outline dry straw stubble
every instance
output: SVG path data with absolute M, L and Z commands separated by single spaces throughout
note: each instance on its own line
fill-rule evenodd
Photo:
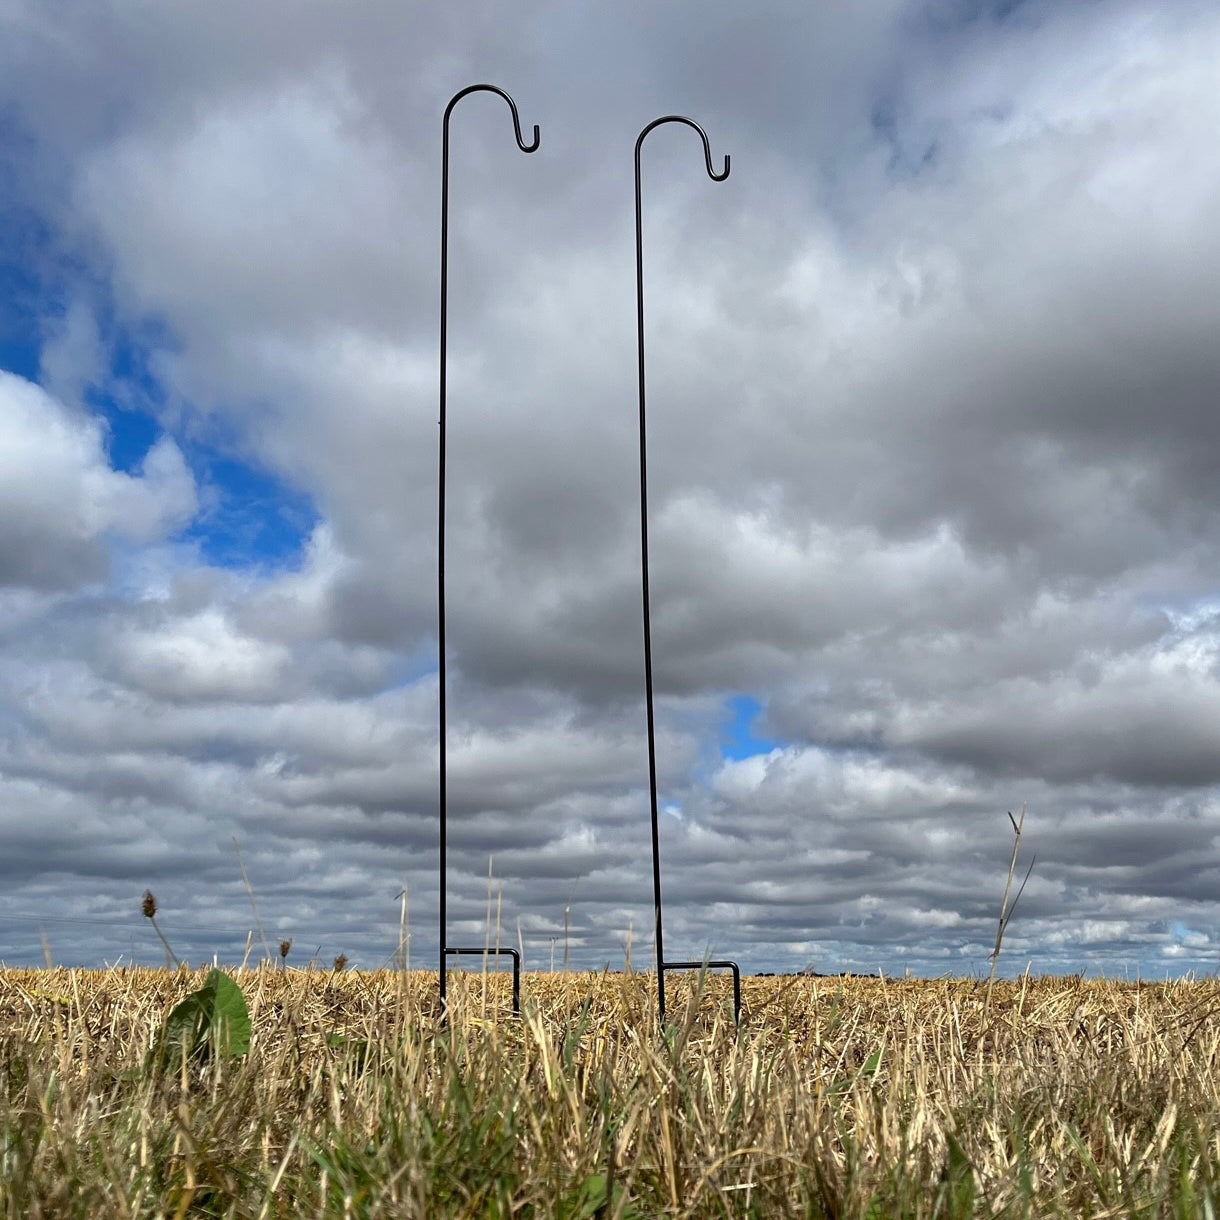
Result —
M 165 1014 L 203 978 L 189 970 L 0 971 L 0 1213 L 6 1216 L 191 1215 L 240 1216 L 884 1216 L 1204 1214 L 1216 1193 L 1220 1108 L 1215 1085 L 1220 987 L 1214 980 L 1150 985 L 1057 978 L 997 982 L 985 1016 L 986 982 L 792 978 L 748 979 L 744 1027 L 734 1029 L 727 986 L 709 979 L 703 994 L 675 979 L 671 1026 L 657 1029 L 650 975 L 527 975 L 523 1020 L 508 1017 L 508 976 L 454 975 L 449 1027 L 438 1028 L 432 975 L 389 971 L 303 971 L 265 966 L 233 973 L 249 1000 L 253 1029 L 249 1055 L 154 1076 L 141 1069 Z

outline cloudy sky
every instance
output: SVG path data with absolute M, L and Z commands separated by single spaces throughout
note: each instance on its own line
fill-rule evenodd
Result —
M 674 112 L 700 122 L 732 175 L 710 183 L 696 133 L 672 124 L 644 146 L 653 633 L 667 956 L 734 956 L 744 968 L 985 973 L 1013 839 L 1007 812 L 1027 807 L 1023 851 L 1037 862 L 1004 944 L 1003 968 L 1153 975 L 1215 969 L 1220 951 L 1220 112 L 1220 10 L 1205 0 L 880 0 L 810 4 L 695 0 L 442 5 L 0 0 L 0 958 L 11 963 L 161 961 L 139 899 L 153 889 L 162 927 L 183 957 L 240 959 L 253 921 L 244 863 L 268 940 L 293 939 L 291 963 L 340 954 L 371 968 L 395 953 L 405 885 L 413 964 L 435 962 L 438 838 L 436 503 L 441 116 L 451 95 L 476 81 L 504 87 L 542 146 L 523 157 L 502 100 L 477 94 L 454 111 L 450 227 L 448 586 L 451 942 L 482 945 L 488 916 L 534 968 L 570 965 L 648 964 L 653 947 L 640 589 L 632 149 L 644 124 Z

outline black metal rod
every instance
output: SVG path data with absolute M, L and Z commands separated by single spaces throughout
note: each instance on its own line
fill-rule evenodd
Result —
M 725 155 L 723 172 L 714 171 L 709 141 L 703 128 L 688 117 L 669 115 L 654 120 L 642 130 L 635 144 L 635 212 L 640 458 L 641 559 L 646 700 L 653 870 L 655 943 L 657 963 L 658 1004 L 660 1019 L 664 1023 L 666 1006 L 664 975 L 667 968 L 664 955 L 655 743 L 655 727 L 650 613 L 648 538 L 645 352 L 642 198 L 641 183 L 641 151 L 644 140 L 655 128 L 668 123 L 679 123 L 693 128 L 702 140 L 707 172 L 712 181 L 724 181 L 730 174 L 730 157 Z
M 513 1015 L 520 1016 L 520 976 L 521 962 L 518 950 L 511 948 L 471 948 L 446 948 L 442 957 L 442 964 L 445 956 L 452 955 L 470 956 L 499 955 L 508 955 L 512 957 L 513 967 L 512 998 Z
M 728 960 L 710 960 L 706 961 L 666 962 L 661 968 L 662 972 L 672 970 L 687 970 L 696 969 L 702 971 L 710 969 L 727 969 L 731 971 L 732 977 L 735 1023 L 740 1024 L 741 996 L 740 969 L 736 962 Z
M 496 94 L 506 101 L 511 111 L 517 145 L 525 153 L 533 153 L 539 147 L 540 133 L 537 124 L 533 129 L 533 143 L 524 143 L 517 107 L 510 95 L 498 87 L 487 84 L 475 84 L 462 89 L 452 97 L 445 110 L 443 121 L 441 222 L 439 432 L 438 533 L 439 769 L 439 954 L 438 977 L 441 1021 L 446 1017 L 446 955 L 452 953 L 468 954 L 472 950 L 447 948 L 447 671 L 446 644 L 445 547 L 447 388 L 448 238 L 448 216 L 450 117 L 457 103 L 469 94 L 482 91 Z M 519 975 L 519 963 L 514 975 L 516 988 Z

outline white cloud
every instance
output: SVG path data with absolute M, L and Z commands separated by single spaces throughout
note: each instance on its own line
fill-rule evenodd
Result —
M 194 482 L 175 443 L 164 437 L 146 455 L 138 476 L 112 470 L 106 458 L 102 428 L 97 419 L 69 408 L 23 378 L 0 371 L 0 581 L 8 585 L 27 585 L 34 588 L 74 588 L 103 577 L 107 565 L 106 538 L 112 534 L 137 542 L 153 542 L 187 523 L 195 508 Z
M 39 361 L 42 383 L 49 393 L 68 404 L 79 405 L 84 390 L 105 380 L 107 354 L 94 311 L 84 300 L 75 297 L 69 304 L 62 318 L 57 319 L 43 345 Z
M 325 10 L 127 3 L 62 23 L 23 5 L 0 52 L 0 101 L 23 127 L 0 203 L 36 215 L 48 246 L 13 252 L 55 289 L 39 318 L 43 387 L 0 373 L 0 779 L 16 905 L 91 889 L 89 913 L 125 912 L 148 884 L 194 915 L 243 892 L 228 843 L 239 835 L 268 920 L 393 951 L 403 877 L 417 912 L 436 901 L 436 321 L 440 114 L 451 91 L 475 79 L 502 82 L 543 134 L 537 155 L 520 155 L 501 99 L 471 99 L 455 117 L 450 264 L 449 630 L 454 924 L 478 927 L 491 852 L 507 907 L 545 950 L 571 894 L 574 944 L 590 963 L 651 922 L 639 572 L 631 143 L 645 121 L 680 110 L 703 123 L 732 177 L 709 184 L 693 132 L 658 132 L 645 168 L 652 596 L 661 786 L 667 914 L 674 947 L 698 955 L 710 940 L 752 965 L 967 966 L 989 952 L 1012 832 L 1003 811 L 1029 802 L 1028 841 L 1040 859 L 1006 943 L 1046 968 L 1156 958 L 1173 919 L 1216 939 L 1216 582 L 1220 553 L 1215 433 L 1219 172 L 1211 155 L 1220 21 L 1202 4 L 1023 5 L 1007 20 L 917 2 L 871 4 L 865 16 L 824 6 L 628 5 L 613 15 L 549 3 L 457 15 L 370 3 L 359 20 Z M 319 514 L 296 569 L 209 568 L 195 539 L 212 527 L 181 454 L 199 443 L 256 462 L 308 495 Z M 110 468 L 105 430 L 86 405 L 98 392 L 150 410 L 165 433 L 132 475 Z M 762 732 L 782 747 L 735 763 L 718 756 L 726 698 L 745 692 L 764 704 Z
M 170 700 L 227 698 L 240 702 L 279 701 L 291 657 L 288 649 L 272 641 L 255 639 L 239 634 L 215 606 L 141 632 L 129 624 L 115 632 L 110 649 L 117 676 L 128 686 Z

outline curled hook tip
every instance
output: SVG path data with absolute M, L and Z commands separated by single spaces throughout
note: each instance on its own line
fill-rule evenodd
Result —
M 705 165 L 709 178 L 714 181 L 723 181 L 730 175 L 731 157 L 726 154 L 724 158 L 724 168 L 719 174 L 714 170 L 710 143 L 704 127 L 685 115 L 667 115 L 654 120 L 642 130 L 636 142 L 636 162 L 638 171 L 640 152 L 645 139 L 651 131 L 664 124 L 673 123 L 683 124 L 693 129 L 699 136 L 702 142 L 705 158 Z
M 540 129 L 537 124 L 533 124 L 533 142 L 527 146 L 523 139 L 518 109 L 514 99 L 505 91 L 498 86 L 483 83 L 468 86 L 454 94 L 446 108 L 444 119 L 445 138 L 447 142 L 449 118 L 457 102 L 468 95 L 478 92 L 489 92 L 502 98 L 509 106 L 513 121 L 515 138 L 520 150 L 527 153 L 535 152 L 540 144 Z

